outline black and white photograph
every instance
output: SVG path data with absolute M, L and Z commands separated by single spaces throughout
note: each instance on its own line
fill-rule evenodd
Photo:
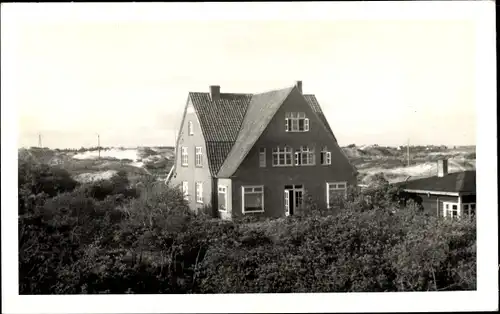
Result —
M 1 8 L 2 226 L 2 313 L 166 313 L 492 311 L 498 310 L 498 221 L 496 99 L 496 38 L 494 1 L 460 1 L 340 2 L 3 3 Z

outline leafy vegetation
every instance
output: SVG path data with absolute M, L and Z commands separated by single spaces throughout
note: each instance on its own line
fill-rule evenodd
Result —
M 75 182 L 66 171 L 20 159 L 19 172 L 19 293 L 24 294 L 137 293 L 200 293 L 404 291 L 468 290 L 476 288 L 476 226 L 472 221 L 448 221 L 424 215 L 416 204 L 381 178 L 365 191 L 351 190 L 346 199 L 339 199 L 337 205 L 343 209 L 332 213 L 310 203 L 308 209 L 296 216 L 264 221 L 224 221 L 190 211 L 179 190 L 150 180 L 132 188 L 125 173 L 119 173 L 109 180 L 83 184 Z

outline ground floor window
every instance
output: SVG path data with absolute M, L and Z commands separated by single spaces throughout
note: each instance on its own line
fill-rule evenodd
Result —
M 474 203 L 464 203 L 466 204 L 462 204 L 463 216 L 468 217 L 474 217 L 476 214 L 476 204 Z
M 195 188 L 196 190 L 196 202 L 199 203 L 203 203 L 203 183 L 201 182 L 196 182 Z
M 459 218 L 460 216 L 460 212 L 458 208 L 458 203 L 444 202 L 443 203 L 443 216 L 447 218 L 454 218 L 452 219 Z
M 243 214 L 247 213 L 264 212 L 264 190 L 263 186 L 242 186 L 242 212 Z
M 326 187 L 327 203 L 327 204 L 329 208 L 336 207 L 340 207 L 346 195 L 347 191 L 347 183 L 345 182 L 329 182 Z
M 187 181 L 183 181 L 182 184 L 182 190 L 184 197 L 185 200 L 188 200 L 188 183 Z
M 227 202 L 228 204 L 227 197 L 227 186 L 218 185 L 218 207 L 220 211 L 227 211 Z

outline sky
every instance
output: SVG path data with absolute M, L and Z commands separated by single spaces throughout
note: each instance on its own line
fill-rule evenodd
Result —
M 6 43 L 15 53 L 11 65 L 15 71 L 13 99 L 9 105 L 16 108 L 19 128 L 18 146 L 38 146 L 38 133 L 42 133 L 42 145 L 53 148 L 95 146 L 99 133 L 102 146 L 128 146 L 173 145 L 175 136 L 189 91 L 208 91 L 210 85 L 221 85 L 221 92 L 255 93 L 293 85 L 296 80 L 302 80 L 304 93 L 316 95 L 340 145 L 356 144 L 401 145 L 410 140 L 410 144 L 476 145 L 476 27 L 474 19 L 440 18 L 426 19 L 417 15 L 412 18 L 342 19 L 300 19 L 272 17 L 267 19 L 239 19 L 205 18 L 211 14 L 206 5 L 204 18 L 180 18 L 174 15 L 193 9 L 196 3 L 182 9 L 165 6 L 157 9 L 154 18 L 148 18 L 148 10 L 141 11 L 132 18 L 119 18 L 118 9 L 103 10 L 97 19 L 96 11 L 82 10 L 72 19 L 55 5 L 44 10 L 30 11 L 30 18 L 18 19 L 15 25 L 15 40 Z M 165 18 L 159 18 L 158 12 L 165 12 Z

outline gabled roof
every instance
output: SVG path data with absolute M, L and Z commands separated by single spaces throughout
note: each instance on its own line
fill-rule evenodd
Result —
M 189 97 L 197 115 L 206 143 L 207 155 L 210 171 L 213 176 L 226 177 L 231 176 L 263 132 L 281 105 L 296 86 L 257 94 L 235 93 L 221 93 L 219 99 L 213 100 L 208 92 L 190 92 Z M 303 95 L 306 101 L 336 142 L 335 137 L 314 95 Z
M 235 143 L 220 170 L 217 176 L 226 177 L 232 175 L 268 125 L 272 118 L 293 89 L 293 87 L 282 89 L 254 95 L 249 105 L 239 133 Z
M 438 192 L 470 193 L 476 193 L 476 171 L 474 170 L 460 172 L 450 173 L 442 177 L 436 176 L 412 180 L 398 184 L 401 188 L 407 190 Z
M 303 95 L 307 102 L 311 107 L 318 117 L 323 123 L 325 126 L 327 130 L 333 137 L 335 141 L 337 141 L 329 124 L 315 96 L 316 95 Z

